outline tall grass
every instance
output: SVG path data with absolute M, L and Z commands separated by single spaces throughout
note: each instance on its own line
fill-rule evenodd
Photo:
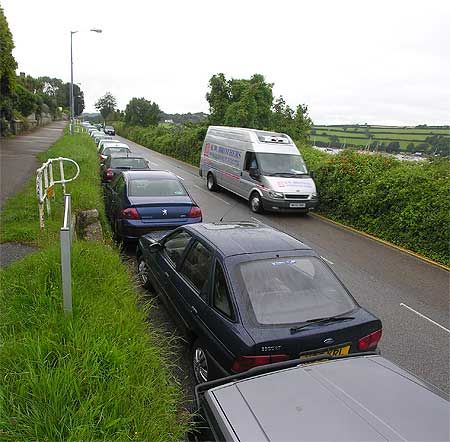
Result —
M 73 317 L 65 317 L 62 311 L 61 282 L 58 248 L 52 247 L 23 259 L 0 273 L 1 292 L 0 297 L 0 337 L 2 345 L 0 352 L 0 439 L 7 441 L 127 441 L 131 440 L 164 441 L 179 441 L 186 428 L 186 420 L 176 414 L 181 392 L 165 367 L 170 356 L 170 344 L 145 324 L 147 304 L 140 309 L 136 309 L 136 293 L 117 252 L 111 248 L 100 244 L 77 242 L 73 250 Z

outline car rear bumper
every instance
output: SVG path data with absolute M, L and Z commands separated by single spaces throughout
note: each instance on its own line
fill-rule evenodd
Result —
M 306 212 L 310 210 L 314 210 L 317 206 L 319 201 L 317 199 L 313 200 L 286 200 L 282 199 L 278 200 L 262 198 L 263 207 L 265 211 L 282 212 L 290 212 L 294 213 L 302 212 Z M 291 207 L 291 204 L 300 204 L 305 206 L 303 207 Z
M 171 230 L 184 225 L 198 223 L 202 221 L 202 217 L 198 218 L 189 218 L 178 220 L 157 220 L 153 222 L 145 222 L 141 220 L 129 220 L 121 219 L 121 235 L 123 240 L 137 240 L 141 236 L 156 231 L 164 231 Z

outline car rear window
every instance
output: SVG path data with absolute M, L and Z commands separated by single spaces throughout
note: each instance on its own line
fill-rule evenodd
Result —
M 130 181 L 129 186 L 128 195 L 131 196 L 165 197 L 178 196 L 183 196 L 187 194 L 185 190 L 177 180 L 171 179 L 162 179 L 158 180 L 144 179 L 134 179 Z
M 288 257 L 244 262 L 238 265 L 238 275 L 249 299 L 257 323 L 264 325 L 291 324 L 303 322 L 312 319 L 340 315 L 353 310 L 356 306 L 355 302 L 332 272 L 317 257 Z
M 113 158 L 111 161 L 111 167 L 114 168 L 125 168 L 130 169 L 134 168 L 139 169 L 148 168 L 148 164 L 146 162 L 143 158 Z
M 129 153 L 130 151 L 128 148 L 124 147 L 108 147 L 110 148 L 105 148 L 103 151 L 103 155 L 106 156 L 119 153 Z

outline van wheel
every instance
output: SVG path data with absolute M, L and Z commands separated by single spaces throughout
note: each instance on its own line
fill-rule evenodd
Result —
M 198 338 L 192 346 L 191 353 L 191 360 L 193 372 L 196 384 L 204 383 L 211 379 L 209 371 L 209 362 L 207 354 L 202 344 Z
M 212 173 L 208 173 L 207 178 L 207 187 L 209 191 L 217 191 L 218 189 L 218 187 L 215 181 L 214 177 Z
M 251 196 L 249 201 L 252 212 L 257 213 L 261 213 L 264 211 L 262 201 L 260 196 L 257 192 L 253 192 Z

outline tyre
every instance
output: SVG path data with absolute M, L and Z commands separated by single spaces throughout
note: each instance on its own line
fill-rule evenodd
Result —
M 211 379 L 210 366 L 208 356 L 199 339 L 197 339 L 192 346 L 191 353 L 191 361 L 194 377 L 196 384 L 206 382 Z
M 250 197 L 249 202 L 252 212 L 257 213 L 261 213 L 264 211 L 263 208 L 262 200 L 258 192 L 253 192 Z
M 149 270 L 147 264 L 142 256 L 141 255 L 138 259 L 137 269 L 138 275 L 139 280 L 143 288 L 148 289 L 146 290 L 151 289 L 153 288 L 149 278 Z
M 218 189 L 214 176 L 212 173 L 208 173 L 207 178 L 207 187 L 209 191 L 217 191 Z

